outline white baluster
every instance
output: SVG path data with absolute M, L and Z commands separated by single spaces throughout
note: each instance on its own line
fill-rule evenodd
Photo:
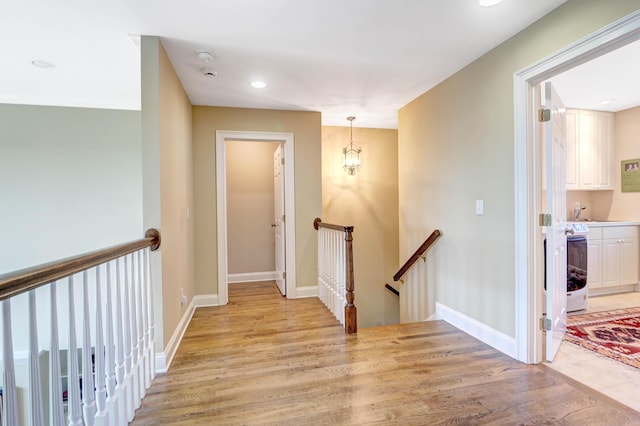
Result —
M 155 377 L 156 372 L 155 351 L 155 319 L 154 308 L 153 287 L 153 283 L 151 277 L 150 254 L 150 249 L 148 246 L 145 251 L 147 260 L 146 264 L 147 286 L 149 317 L 149 324 L 148 329 L 149 329 L 150 371 L 152 381 Z
M 149 345 L 149 326 L 148 285 L 148 277 L 147 273 L 148 269 L 148 260 L 146 249 L 140 252 L 143 257 L 143 280 L 141 288 L 142 292 L 142 307 L 143 329 L 143 344 L 145 360 L 144 375 L 144 383 L 145 389 L 149 389 L 151 382 L 151 351 Z
M 328 253 L 329 249 L 328 245 L 326 229 L 322 229 L 323 253 L 324 260 L 323 263 L 323 274 L 324 278 L 323 283 L 323 298 L 322 300 L 326 307 L 328 306 L 327 299 L 328 295 L 329 277 L 329 267 L 330 269 L 329 262 Z
M 122 310 L 122 288 L 123 282 L 120 265 L 120 259 L 116 259 L 116 326 L 115 330 L 116 334 L 116 377 L 117 383 L 116 388 L 116 392 L 118 404 L 118 414 L 117 425 L 125 425 L 128 421 L 130 403 L 128 397 L 126 382 L 125 352 L 124 319 L 124 314 Z
M 131 322 L 130 317 L 131 313 L 130 306 L 130 279 L 129 256 L 124 256 L 124 286 L 123 290 L 124 306 L 123 318 L 124 344 L 125 385 L 127 402 L 127 421 L 129 422 L 133 420 L 134 416 L 134 401 L 132 363 L 131 327 Z
M 68 369 L 68 381 L 67 385 L 68 399 L 68 422 L 69 426 L 82 426 L 82 419 L 80 401 L 80 389 L 79 384 L 80 378 L 78 368 L 78 351 L 76 337 L 75 307 L 74 286 L 74 282 L 73 277 L 69 277 L 68 286 L 69 325 L 69 338 L 67 367 Z
M 106 297 L 105 320 L 106 341 L 105 354 L 105 370 L 107 394 L 106 409 L 109 414 L 109 425 L 116 426 L 120 420 L 119 406 L 116 391 L 115 354 L 113 318 L 112 288 L 117 284 L 117 280 L 112 282 L 111 272 L 113 264 L 108 262 L 106 269 Z
M 137 284 L 136 279 L 137 276 L 135 258 L 133 254 L 130 254 L 131 260 L 131 273 L 129 290 L 130 302 L 131 334 L 131 349 L 132 347 L 131 360 L 132 364 L 131 367 L 133 378 L 133 383 L 134 409 L 139 408 L 141 401 L 140 378 L 139 350 L 138 345 L 138 338 L 137 334 L 138 330 L 137 323 L 138 316 L 137 312 L 136 291 Z
M 344 232 L 340 232 L 338 236 L 339 258 L 338 256 L 340 268 L 338 269 L 339 273 L 339 283 L 336 294 L 336 312 L 341 324 L 344 325 L 345 318 L 344 315 L 346 285 L 346 243 L 345 238 L 346 236 Z
M 319 276 L 319 280 L 322 282 L 318 284 L 321 288 L 320 293 L 320 299 L 324 304 L 325 268 L 326 256 L 325 252 L 324 237 L 324 233 L 322 227 L 319 230 L 320 233 L 319 238 L 319 246 L 318 251 L 321 257 L 319 260 L 319 270 L 320 268 Z
M 36 305 L 36 295 L 35 290 L 28 292 L 29 336 L 29 367 L 30 386 L 31 423 L 35 425 L 40 425 L 44 423 L 43 404 L 41 390 L 41 384 L 40 367 L 38 354 L 39 350 L 38 346 L 37 323 L 36 315 L 37 310 Z
M 50 399 L 49 403 L 50 409 L 50 423 L 54 426 L 62 426 L 64 423 L 64 411 L 62 395 L 63 395 L 61 376 L 60 355 L 58 329 L 57 294 L 57 283 L 50 283 L 50 338 L 51 336 L 49 365 L 50 373 Z
M 143 294 L 143 272 L 142 251 L 137 251 L 137 273 L 138 277 L 136 289 L 137 317 L 137 334 L 138 340 L 137 344 L 138 350 L 138 359 L 139 371 L 138 376 L 139 396 L 141 400 L 146 394 L 145 376 L 146 376 L 145 368 L 147 363 L 144 345 L 143 313 L 142 308 L 143 304 L 142 300 Z
M 84 270 L 82 275 L 83 279 L 83 334 L 82 357 L 83 376 L 82 379 L 82 394 L 84 421 L 86 425 L 93 426 L 96 412 L 94 378 L 92 356 L 92 350 L 90 334 L 90 320 L 88 286 L 88 271 Z
M 336 318 L 339 318 L 336 314 L 336 293 L 338 292 L 339 278 L 338 271 L 340 267 L 340 248 L 336 241 L 336 231 L 331 231 L 331 249 L 332 269 L 331 292 L 331 311 Z
M 3 388 L 2 422 L 3 426 L 16 426 L 20 425 L 17 401 L 17 394 L 15 378 L 15 367 L 13 353 L 12 328 L 11 321 L 11 304 L 10 300 L 2 300 L 3 332 L 3 357 L 4 361 Z
M 94 423 L 100 426 L 109 424 L 109 414 L 106 408 L 106 400 L 107 394 L 105 378 L 105 354 L 102 317 L 102 297 L 101 274 L 101 269 L 99 265 L 96 268 L 96 321 L 95 356 L 95 370 L 94 368 L 96 392 L 95 390 L 96 402 L 96 412 L 94 416 L 95 421 Z
M 324 241 L 323 230 L 321 227 L 319 230 L 318 242 L 319 248 L 318 246 L 318 251 L 320 258 L 318 262 L 319 268 L 319 295 L 322 302 L 324 303 L 324 273 L 325 275 L 324 266 L 325 259 L 323 239 Z

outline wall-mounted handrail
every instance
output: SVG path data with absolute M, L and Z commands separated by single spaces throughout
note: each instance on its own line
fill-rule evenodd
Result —
M 146 231 L 144 238 L 79 255 L 39 265 L 0 275 L 0 301 L 29 291 L 55 281 L 128 254 L 149 247 L 153 250 L 157 250 L 160 245 L 160 234 L 158 230 L 151 228 Z
M 398 271 L 393 277 L 394 281 L 399 281 L 409 270 L 415 263 L 442 235 L 441 230 L 435 229 L 416 251 L 408 260 Z
M 390 284 L 386 283 L 385 284 L 385 288 L 395 295 L 395 296 L 399 296 L 400 295 L 398 290 L 391 286 Z
M 319 295 L 321 299 L 338 319 L 342 320 L 342 312 L 338 312 L 339 307 L 337 301 L 344 300 L 344 321 L 345 331 L 349 334 L 357 333 L 357 311 L 354 302 L 354 274 L 352 234 L 355 227 L 325 223 L 319 218 L 315 218 L 313 222 L 314 229 L 318 231 L 322 229 L 344 233 L 344 244 L 336 245 L 337 241 L 329 237 L 325 238 L 319 238 L 318 262 L 319 274 Z

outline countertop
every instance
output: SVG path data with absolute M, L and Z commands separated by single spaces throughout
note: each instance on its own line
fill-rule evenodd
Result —
M 588 225 L 586 226 L 593 227 L 601 227 L 624 226 L 640 226 L 640 221 L 597 221 L 590 221 L 568 222 L 571 223 L 584 223 Z

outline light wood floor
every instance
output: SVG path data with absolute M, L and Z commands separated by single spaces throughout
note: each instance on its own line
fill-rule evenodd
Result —
M 278 294 L 274 283 L 233 284 L 229 286 L 230 303 L 226 306 L 200 309 L 196 311 L 168 373 L 156 377 L 132 425 L 317 424 L 465 424 L 506 424 L 623 425 L 640 424 L 640 414 L 543 365 L 526 365 L 513 360 L 442 321 L 359 329 L 357 336 L 347 336 L 317 298 L 288 300 Z

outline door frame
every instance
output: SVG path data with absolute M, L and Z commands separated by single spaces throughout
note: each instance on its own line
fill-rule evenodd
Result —
M 536 113 L 539 103 L 535 96 L 535 86 L 547 79 L 623 46 L 640 39 L 640 10 L 635 12 L 523 69 L 514 74 L 514 99 L 515 225 L 515 273 L 516 359 L 528 363 L 538 363 L 543 361 L 543 334 L 539 327 L 539 320 L 542 316 L 544 295 L 542 266 L 543 259 L 538 227 L 538 220 L 541 192 L 540 188 L 541 164 L 540 151 L 536 142 L 539 135 L 536 126 Z
M 218 297 L 218 305 L 224 305 L 228 304 L 228 276 L 227 231 L 226 156 L 226 141 L 275 142 L 282 143 L 285 161 L 284 168 L 285 190 L 285 267 L 287 274 L 285 282 L 287 299 L 296 299 L 295 242 L 295 204 L 294 181 L 294 134 L 288 133 L 217 130 L 216 135 L 216 195 L 217 229 Z

